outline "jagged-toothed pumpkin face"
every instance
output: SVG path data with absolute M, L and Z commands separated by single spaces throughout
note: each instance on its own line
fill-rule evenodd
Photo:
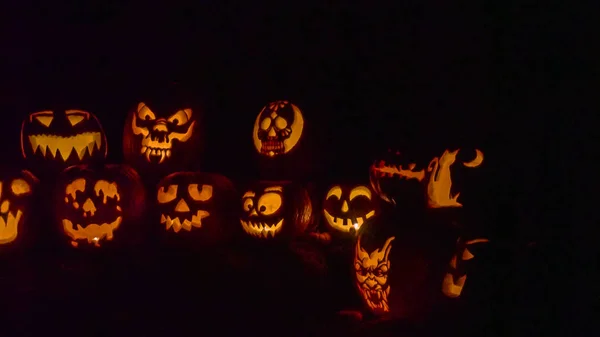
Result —
M 290 237 L 304 233 L 313 220 L 312 205 L 308 192 L 299 185 L 288 181 L 273 182 L 261 181 L 248 188 L 242 196 L 242 211 L 240 218 L 242 228 L 245 233 L 256 238 L 267 239 Z
M 107 240 L 112 240 L 123 220 L 121 201 L 121 195 L 119 186 L 116 182 L 102 179 L 97 180 L 88 178 L 81 177 L 71 180 L 64 189 L 64 201 L 66 208 L 70 210 L 67 214 L 69 215 L 61 219 L 63 227 L 64 233 L 71 238 L 71 243 L 74 247 L 78 246 L 79 242 L 86 242 L 99 247 L 102 241 Z
M 347 233 L 351 232 L 356 233 L 364 223 L 375 217 L 379 211 L 370 188 L 362 185 L 352 186 L 335 185 L 329 189 L 326 195 L 323 208 L 324 217 L 328 225 L 335 230 Z
M 3 174 L 0 180 L 0 245 L 8 244 L 16 240 L 19 235 L 20 228 L 23 224 L 28 201 L 32 193 L 34 186 L 38 181 L 32 174 L 27 171 L 22 171 L 15 175 L 11 174 Z
M 194 134 L 196 122 L 191 108 L 184 108 L 173 111 L 166 116 L 162 116 L 155 112 L 146 104 L 140 101 L 136 110 L 131 116 L 130 130 L 125 130 L 125 134 L 131 132 L 135 137 L 135 147 L 138 152 L 133 154 L 143 157 L 149 163 L 161 164 L 170 160 L 174 151 L 184 143 L 188 142 Z
M 166 181 L 161 182 L 157 194 L 157 200 L 162 209 L 160 222 L 165 225 L 167 231 L 171 230 L 176 233 L 183 229 L 190 232 L 193 228 L 201 228 L 203 220 L 211 215 L 213 192 L 213 186 L 209 184 L 205 184 L 193 182 L 183 182 L 187 179 L 175 179 L 178 177 L 172 177 Z
M 105 159 L 107 151 L 106 137 L 98 120 L 93 114 L 86 111 L 78 110 L 68 110 L 64 111 L 43 111 L 32 113 L 23 122 L 21 132 L 21 142 L 22 154 L 24 158 L 37 158 L 61 163 L 65 166 L 86 163 L 93 159 Z
M 263 238 L 270 238 L 274 237 L 282 231 L 284 223 L 283 204 L 283 186 L 270 186 L 261 191 L 247 191 L 242 198 L 242 204 L 244 215 L 243 219 L 240 220 L 243 228 L 246 233 L 253 236 Z
M 489 242 L 489 239 L 481 238 L 465 241 L 461 237 L 457 241 L 457 245 L 456 252 L 451 259 L 447 272 L 444 277 L 442 285 L 442 291 L 447 297 L 456 298 L 460 296 L 465 285 L 467 277 L 466 262 L 474 258 L 473 252 L 468 248 L 472 248 L 476 244 Z
M 390 254 L 395 237 L 390 237 L 384 242 L 382 246 L 374 249 L 369 249 L 361 246 L 361 241 L 359 236 L 356 244 L 354 261 L 355 277 L 357 287 L 364 302 L 373 312 L 380 313 L 386 313 L 390 311 L 388 297 L 391 290 L 391 286 L 388 282 L 388 276 L 391 267 Z
M 258 115 L 254 125 L 253 138 L 256 150 L 261 154 L 271 157 L 287 153 L 293 149 L 301 139 L 304 125 L 302 113 L 298 107 L 287 101 L 275 101 L 265 106 Z

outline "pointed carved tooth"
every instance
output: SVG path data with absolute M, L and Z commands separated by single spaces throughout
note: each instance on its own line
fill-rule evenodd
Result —
M 154 149 L 151 150 L 151 155 L 154 156 L 156 155 L 156 150 Z
M 353 225 L 352 221 L 349 217 L 346 222 L 347 224 L 347 226 L 353 226 Z
M 159 164 L 163 163 L 163 162 L 165 159 L 165 150 L 160 150 L 161 156 L 160 161 L 159 159 Z
M 70 155 L 73 150 L 73 145 L 70 144 L 78 143 L 82 140 L 81 137 L 75 137 L 72 141 L 68 141 L 64 139 L 60 140 L 57 141 L 55 145 L 56 147 L 56 156 L 60 155 L 60 156 L 65 162 L 69 157 Z
M 87 151 L 90 156 L 92 155 L 94 151 L 95 143 L 93 140 L 90 144 L 89 142 L 87 146 Z
M 146 146 L 142 146 L 140 153 L 143 154 L 145 154 L 146 150 L 147 152 L 147 148 Z
M 171 228 L 172 226 L 172 221 L 170 217 L 171 216 L 167 216 L 166 223 L 166 228 L 167 230 Z
M 47 156 L 46 155 L 47 147 L 48 146 L 43 145 L 39 146 L 39 147 L 43 157 Z
M 102 142 L 102 134 L 99 132 L 95 133 L 94 132 L 93 139 L 94 141 L 98 150 L 101 148 Z
M 182 224 L 183 229 L 187 230 L 188 231 L 192 230 L 191 229 L 191 222 L 189 220 L 185 219 Z
M 146 152 L 146 157 L 148 162 L 152 161 L 150 159 L 150 154 L 151 152 L 149 148 Z
M 169 149 L 170 150 L 166 150 L 166 157 L 169 158 L 170 158 L 171 154 L 171 150 Z
M 362 217 L 358 217 L 360 218 L 357 218 L 357 223 L 359 227 L 362 226 L 363 222 L 364 224 L 364 219 Z
M 166 222 L 166 219 L 164 214 L 161 214 L 161 217 L 160 222 L 162 223 Z
M 31 145 L 32 149 L 32 153 L 36 153 L 35 152 L 39 145 L 38 141 L 36 136 L 29 136 L 29 141 Z

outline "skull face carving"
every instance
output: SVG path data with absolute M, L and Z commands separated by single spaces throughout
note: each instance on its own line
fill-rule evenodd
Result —
M 284 154 L 288 152 L 297 144 L 301 137 L 304 123 L 302 113 L 298 107 L 286 101 L 276 101 L 265 106 L 259 114 L 255 122 L 253 136 L 254 142 L 256 149 L 260 154 L 272 157 L 278 155 Z
M 143 156 L 148 163 L 154 163 L 161 164 L 171 157 L 173 149 L 178 142 L 182 143 L 186 142 L 192 137 L 196 121 L 192 119 L 192 109 L 187 108 L 179 110 L 167 118 L 157 118 L 156 114 L 144 103 L 142 102 L 137 105 L 137 111 L 133 115 L 131 124 L 131 128 L 134 135 L 141 136 L 141 145 L 139 149 L 139 154 Z
M 391 237 L 386 240 L 383 247 L 376 249 L 370 253 L 361 247 L 360 236 L 356 242 L 354 267 L 356 272 L 356 280 L 359 291 L 364 301 L 371 310 L 377 313 L 381 312 L 385 313 L 389 311 L 388 297 L 390 293 L 391 288 L 388 282 L 388 274 L 391 267 L 389 256 L 392 246 L 391 244 L 395 237 Z
M 0 245 L 11 243 L 17 239 L 19 232 L 19 228 L 23 222 L 23 218 L 27 201 L 32 192 L 34 183 L 37 183 L 37 178 L 27 171 L 22 171 L 18 174 L 9 176 L 5 174 L 0 181 Z
M 468 247 L 477 243 L 485 243 L 490 241 L 488 239 L 482 238 L 465 241 L 460 237 L 457 241 L 457 251 L 453 256 L 449 264 L 449 269 L 443 280 L 442 287 L 442 291 L 447 297 L 456 298 L 460 296 L 464 287 L 466 281 L 467 275 L 465 264 L 465 261 L 469 261 L 475 257 L 469 249 Z

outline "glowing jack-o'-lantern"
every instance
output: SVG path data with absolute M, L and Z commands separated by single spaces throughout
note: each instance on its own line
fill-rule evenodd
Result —
M 253 237 L 267 239 L 295 236 L 303 233 L 312 222 L 313 218 L 311 201 L 307 191 L 298 185 L 290 182 L 271 182 L 261 181 L 248 189 L 242 196 L 242 213 L 240 219 L 241 225 L 245 233 Z
M 15 242 L 21 234 L 25 220 L 26 212 L 28 211 L 27 207 L 34 188 L 38 181 L 36 177 L 28 171 L 11 172 L 3 169 L 0 178 L 0 246 L 9 244 Z
M 452 298 L 456 298 L 460 296 L 464 288 L 467 277 L 467 273 L 465 263 L 465 261 L 469 261 L 475 257 L 469 247 L 476 244 L 489 242 L 489 239 L 481 238 L 465 241 L 461 237 L 457 241 L 457 249 L 455 254 L 453 255 L 449 264 L 448 272 L 445 274 L 442 285 L 442 291 L 445 296 Z
M 74 166 L 65 170 L 61 182 L 57 186 L 57 204 L 56 211 L 63 233 L 70 238 L 70 242 L 73 247 L 77 247 L 83 242 L 99 247 L 105 242 L 113 241 L 121 229 L 124 223 L 132 221 L 139 216 L 142 210 L 144 199 L 143 187 L 136 172 L 129 167 L 120 165 L 107 165 L 102 167 Z
M 228 212 L 229 207 L 234 204 L 236 193 L 232 182 L 227 178 L 221 175 L 201 172 L 177 172 L 163 178 L 159 183 L 156 198 L 158 204 L 160 216 L 160 222 L 164 227 L 166 231 L 174 234 L 183 235 L 197 234 L 210 240 L 216 239 L 215 235 L 224 234 L 228 220 L 233 220 L 231 216 L 232 212 Z
M 52 111 L 48 110 L 32 113 L 23 121 L 21 131 L 21 147 L 23 157 L 30 161 L 44 162 L 44 168 L 53 167 L 60 169 L 73 165 L 90 163 L 105 160 L 107 152 L 107 144 L 104 132 L 96 116 L 86 111 L 78 110 Z
M 365 250 L 360 243 L 360 236 L 357 241 L 356 248 L 355 266 L 357 286 L 363 299 L 370 309 L 376 312 L 390 312 L 388 301 L 388 297 L 392 288 L 388 283 L 388 274 L 391 267 L 389 256 L 392 247 L 392 243 L 395 238 L 395 236 L 387 238 L 382 247 L 369 251 Z
M 421 160 L 423 156 L 412 156 L 417 158 L 406 158 L 397 150 L 393 156 L 388 153 L 388 158 L 376 161 L 370 168 L 371 186 L 383 200 L 393 204 L 400 204 L 409 208 L 422 205 L 421 200 L 426 199 L 425 207 L 434 208 L 463 207 L 462 203 L 458 199 L 461 191 L 453 191 L 453 165 L 457 160 L 460 149 L 451 151 L 446 149 L 441 155 L 429 159 L 428 165 L 424 165 Z M 463 162 L 463 166 L 467 168 L 478 168 L 483 162 L 484 157 L 482 151 L 475 149 L 475 158 L 470 161 Z
M 287 153 L 293 149 L 301 139 L 304 125 L 304 120 L 301 110 L 295 105 L 287 101 L 276 101 L 265 105 L 257 117 L 254 126 L 253 135 L 253 139 L 256 150 L 263 155 L 271 157 Z
M 360 185 L 354 186 L 336 185 L 330 188 L 326 195 L 323 207 L 323 214 L 326 222 L 333 230 L 345 233 L 357 233 L 362 225 L 377 215 L 379 211 L 377 203 L 371 190 L 368 186 Z

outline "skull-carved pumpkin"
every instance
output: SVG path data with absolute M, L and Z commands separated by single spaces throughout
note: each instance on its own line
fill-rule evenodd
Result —
M 288 238 L 300 235 L 305 232 L 313 220 L 312 205 L 308 192 L 302 187 L 297 184 L 288 181 L 276 182 L 261 181 L 248 188 L 242 196 L 242 212 L 240 218 L 240 222 L 244 232 L 249 235 L 260 239 Z
M 22 235 L 23 227 L 28 210 L 28 208 L 34 188 L 38 181 L 36 177 L 28 171 L 24 170 L 17 171 L 2 169 L 2 174 L 0 178 L 0 246 L 7 245 L 15 242 Z
M 156 196 L 160 217 L 160 222 L 165 230 L 173 236 L 192 236 L 194 241 L 205 238 L 204 242 L 214 241 L 218 238 L 222 238 L 229 228 L 225 228 L 232 222 L 234 213 L 227 211 L 235 202 L 236 194 L 233 184 L 229 179 L 221 175 L 201 172 L 176 172 L 165 177 L 159 182 Z
M 448 271 L 444 277 L 442 285 L 442 291 L 445 296 L 452 298 L 456 298 L 460 296 L 464 288 L 467 277 L 466 263 L 476 256 L 472 253 L 472 246 L 476 244 L 489 242 L 489 240 L 485 238 L 479 238 L 465 241 L 462 237 L 457 240 L 456 252 L 452 257 L 449 264 Z
M 21 147 L 23 157 L 32 164 L 43 164 L 44 170 L 51 169 L 61 170 L 72 165 L 100 162 L 106 158 L 107 152 L 107 144 L 105 134 L 99 120 L 91 113 L 84 110 L 51 110 L 35 112 L 28 115 L 22 124 L 21 133 Z
M 111 242 L 122 233 L 128 232 L 121 228 L 129 226 L 141 215 L 144 203 L 144 191 L 139 176 L 132 168 L 122 165 L 108 165 L 99 167 L 81 166 L 72 166 L 65 170 L 56 191 L 57 201 L 56 213 L 63 233 L 68 237 L 72 247 L 79 247 L 80 243 L 85 243 L 98 247 L 107 242 Z
M 304 125 L 303 115 L 300 109 L 295 105 L 287 101 L 276 101 L 265 105 L 257 117 L 254 126 L 253 137 L 255 148 L 260 154 L 271 157 L 287 153 L 293 149 L 301 139 Z
M 325 221 L 330 228 L 338 232 L 356 234 L 362 225 L 372 220 L 379 213 L 379 209 L 377 200 L 369 187 L 364 185 L 334 185 L 328 191 L 325 198 L 323 206 L 323 213 Z

